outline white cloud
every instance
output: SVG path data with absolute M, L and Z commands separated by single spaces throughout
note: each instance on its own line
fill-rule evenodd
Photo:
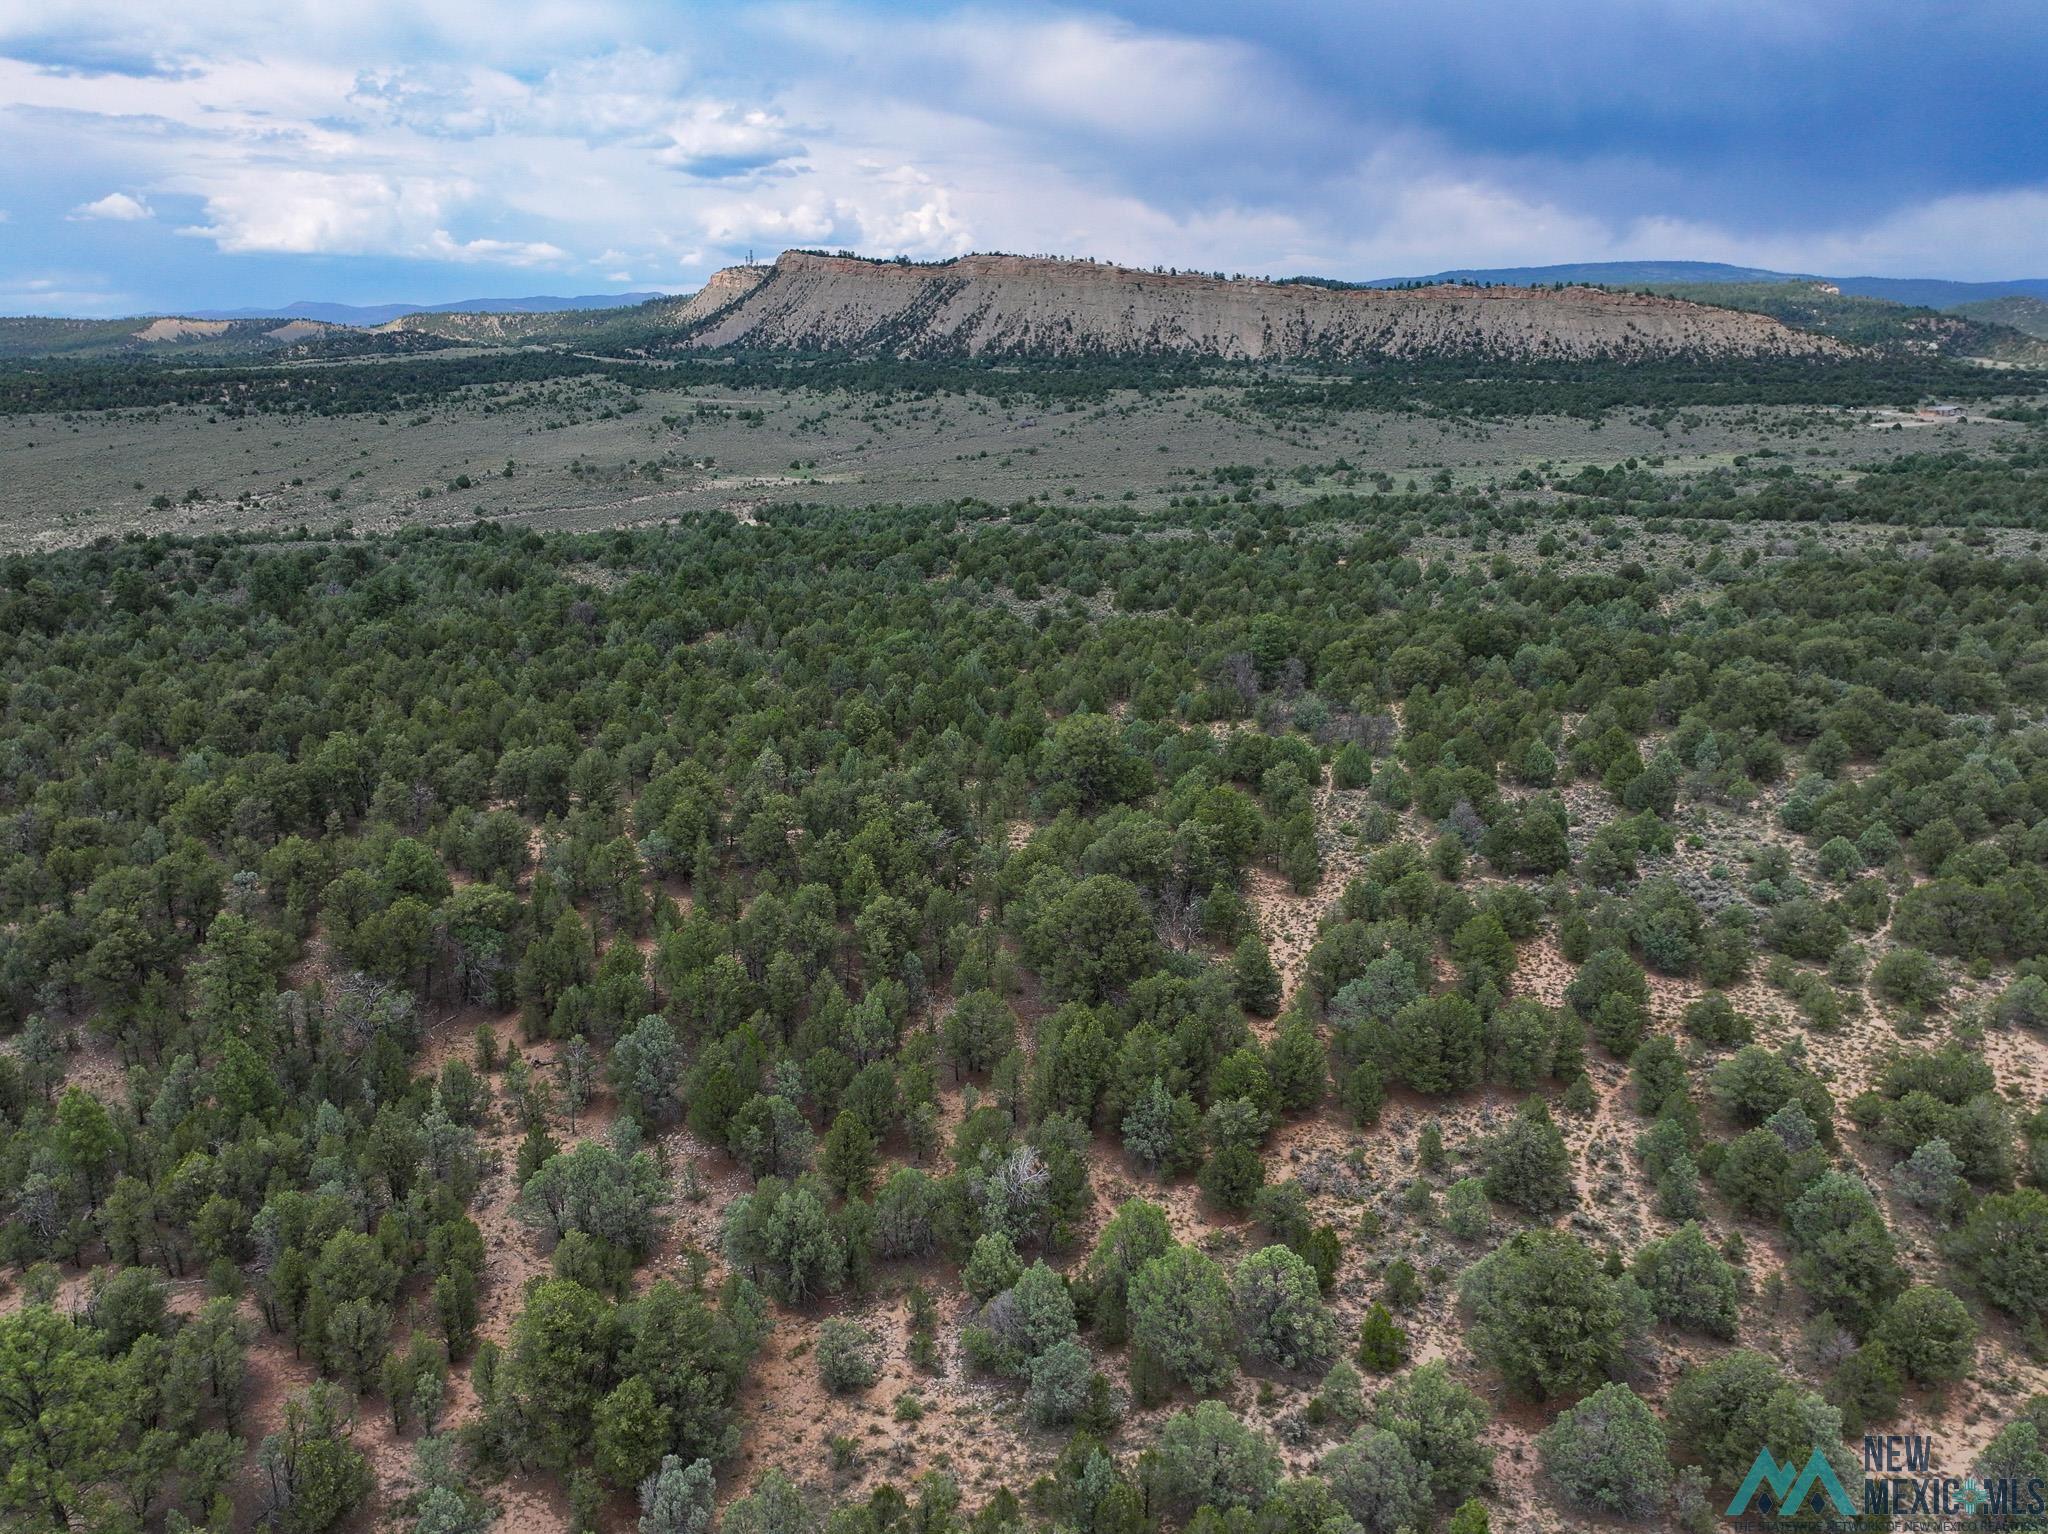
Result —
M 843 195 L 833 195 L 814 184 L 794 194 L 773 192 L 710 204 L 700 213 L 702 233 L 713 245 L 734 249 L 747 245 L 766 251 L 780 244 L 800 246 L 844 246 L 875 254 L 903 254 L 930 260 L 963 254 L 975 247 L 974 227 L 956 208 L 953 190 L 911 166 L 859 163 L 821 181 L 843 188 Z
M 422 177 L 394 177 L 368 172 L 330 172 L 265 168 L 248 170 L 204 191 L 207 222 L 178 232 L 208 238 L 226 253 L 354 254 L 391 253 L 424 245 L 441 225 L 448 202 L 461 191 L 461 185 Z
M 939 35 L 944 49 L 971 69 L 973 88 L 997 92 L 1014 104 L 1051 122 L 1137 137 L 1171 139 L 1227 132 L 1249 115 L 1266 115 L 1276 101 L 1260 87 L 1278 85 L 1255 52 L 1240 44 L 1143 33 L 1132 27 L 1075 17 L 1002 26 L 971 20 L 955 23 Z
M 552 64 L 534 76 L 468 63 L 426 63 L 382 64 L 360 71 L 347 94 L 347 106 L 375 123 L 439 137 L 470 138 L 504 134 L 560 136 L 596 144 L 620 138 L 656 136 L 690 94 L 690 73 L 681 57 L 640 48 L 624 48 Z
M 98 278 L 88 275 L 64 275 L 0 279 L 0 314 L 110 315 L 136 312 L 138 306 L 132 297 L 109 290 Z
M 679 103 L 693 94 L 694 76 L 687 60 L 680 53 L 627 46 L 593 56 L 566 60 L 550 67 L 533 93 L 529 129 L 574 135 L 596 143 L 621 137 L 655 134 L 674 116 Z
M 549 242 L 529 241 L 509 241 L 486 238 L 457 241 L 444 230 L 437 229 L 429 236 L 421 253 L 441 259 L 465 263 L 480 262 L 526 267 L 564 264 L 569 258 L 567 252 Z
M 449 232 L 450 214 L 476 197 L 477 187 L 463 179 L 355 172 L 334 172 L 252 170 L 203 191 L 208 222 L 179 230 L 181 234 L 210 239 L 226 254 L 389 255 L 525 267 L 566 264 L 569 254 L 554 242 L 483 237 L 459 238 Z
M 452 66 L 409 63 L 398 67 L 369 70 L 357 76 L 347 102 L 371 121 L 389 127 L 436 136 L 469 137 L 496 132 L 506 120 L 524 114 L 532 99 L 531 87 L 501 72 Z
M 964 11 L 907 27 L 899 17 L 793 5 L 770 14 L 786 44 L 818 65 L 815 79 L 879 82 L 893 92 L 982 117 L 1075 133 L 1107 134 L 1126 140 L 1184 144 L 1244 135 L 1273 136 L 1303 97 L 1258 49 L 1239 41 L 1166 32 L 1099 16 Z
M 116 191 L 75 208 L 70 216 L 75 220 L 98 220 L 124 222 L 143 221 L 152 217 L 152 212 L 146 202 L 122 192 Z
M 211 60 L 221 55 L 345 58 L 457 57 L 503 67 L 528 67 L 541 58 L 570 56 L 588 47 L 592 38 L 657 38 L 675 27 L 665 7 L 624 0 L 511 0 L 354 0 L 343 6 L 324 0 L 208 0 L 202 5 L 172 6 L 129 0 L 69 0 L 60 8 L 41 0 L 0 0 L 0 38 L 58 42 L 65 53 L 111 50 L 124 58 L 179 62 Z
M 1994 280 L 2035 273 L 2048 266 L 2042 232 L 2048 229 L 2048 185 L 1999 192 L 1946 196 L 1906 207 L 1871 221 L 1800 236 L 1736 236 L 1710 226 L 1675 220 L 1645 220 L 1631 231 L 1627 245 L 1732 261 L 1840 276 L 1865 275 L 1914 276 L 1941 274 L 1963 279 Z
M 47 5 L 0 0 L 0 49 L 22 37 L 38 45 L 0 63 L 0 139 L 59 209 L 116 184 L 130 188 L 75 207 L 74 219 L 152 218 L 232 254 L 385 258 L 577 271 L 613 283 L 658 273 L 685 281 L 746 252 L 815 244 L 931 258 L 977 249 L 1049 251 L 1229 271 L 1378 276 L 1438 267 L 1690 255 L 1809 270 L 2009 273 L 2043 267 L 2048 188 L 1944 198 L 1807 236 L 1739 231 L 1696 220 L 1599 212 L 1598 179 L 1627 180 L 1613 165 L 1506 163 L 1392 121 L 1364 130 L 1376 103 L 1320 96 L 1271 49 L 1187 26 L 1142 26 L 1077 9 L 1023 8 L 1012 0 L 886 16 L 850 0 L 735 8 L 713 28 L 680 26 L 671 0 L 358 0 L 343 9 L 304 0 L 221 0 L 175 9 L 128 0 L 75 0 L 54 25 Z M 1470 41 L 1471 50 L 1513 53 L 1532 45 L 1512 31 Z M 150 66 L 135 73 L 86 66 L 117 54 Z
M 804 151 L 777 113 L 761 108 L 746 108 L 724 102 L 700 101 L 691 103 L 662 129 L 666 144 L 655 152 L 660 162 L 693 175 L 715 178 L 763 170 L 789 161 Z

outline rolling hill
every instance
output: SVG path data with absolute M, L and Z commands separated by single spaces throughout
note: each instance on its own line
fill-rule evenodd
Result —
M 397 355 L 442 349 L 451 344 L 446 338 L 423 333 L 393 334 L 305 319 L 211 319 L 176 315 L 99 320 L 0 316 L 0 358 L 65 357 L 80 359 L 145 358 L 187 358 L 197 362 L 260 359 L 285 361 Z
M 433 311 L 406 315 L 378 328 L 382 332 L 409 332 L 466 344 L 485 345 L 549 344 L 595 346 L 634 350 L 656 346 L 690 330 L 743 294 L 772 269 L 765 266 L 743 266 L 718 271 L 695 293 L 660 295 L 626 306 L 562 312 L 507 312 Z
M 442 314 L 446 313 L 549 314 L 589 310 L 610 310 L 634 305 L 666 296 L 655 291 L 563 297 L 545 295 L 503 299 L 468 299 L 434 304 L 394 303 L 363 305 L 304 300 L 281 306 L 193 311 L 192 318 L 210 320 L 272 319 L 281 320 L 300 319 L 354 327 L 374 327 L 415 313 Z
M 2048 362 L 2048 350 L 2039 339 L 2015 327 L 1970 314 L 1904 305 L 1892 301 L 1838 291 L 1835 284 L 1817 280 L 1748 283 L 1650 284 L 1653 291 L 1692 301 L 1766 314 L 1800 330 L 1832 337 L 1850 345 L 1901 354 L 1918 354 L 2033 364 Z
M 1705 283 L 1813 280 L 1768 269 L 1745 267 L 1706 261 L 1674 260 L 1667 261 L 1589 262 L 1517 267 L 1452 269 L 1420 276 L 1373 278 L 1346 286 L 1386 288 L 1452 283 L 1481 285 L 1542 287 L 1559 284 L 1616 287 L 1635 287 L 1658 283 Z M 1297 278 L 1291 280 L 1321 283 L 1323 278 Z
M 1452 270 L 1419 277 L 1370 279 L 1356 286 L 1391 287 L 1453 282 L 1499 285 L 1542 286 L 1560 283 L 1630 288 L 1682 285 L 1734 285 L 1829 282 L 1845 296 L 1882 300 L 1907 306 L 1947 310 L 2002 297 L 2029 296 L 2048 300 L 2048 278 L 1985 282 L 1863 276 L 1825 276 L 1699 261 L 1631 261 Z
M 1976 322 L 2008 327 L 2034 337 L 2048 339 L 2048 298 L 2016 294 L 1997 298 L 1976 301 L 1959 307 L 1953 312 Z

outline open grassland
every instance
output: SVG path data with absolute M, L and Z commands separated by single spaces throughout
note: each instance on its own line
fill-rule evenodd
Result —
M 195 407 L 0 418 L 0 549 L 58 548 L 112 535 L 465 526 L 483 517 L 538 529 L 646 526 L 704 510 L 745 516 L 789 501 L 836 507 L 967 499 L 1163 509 L 1182 496 L 1244 493 L 1285 504 L 1336 491 L 1419 488 L 1510 490 L 1632 460 L 1667 480 L 1738 468 L 1846 480 L 1863 465 L 1917 452 L 1988 452 L 2017 429 L 1977 408 L 1963 419 L 1932 422 L 1892 409 L 1745 405 L 1479 420 L 1411 412 L 1330 411 L 1295 420 L 1256 407 L 1239 388 L 1202 385 L 1164 396 L 1119 392 L 1098 403 L 1006 402 L 976 394 L 892 399 L 863 392 L 753 389 L 631 390 L 608 382 L 571 379 L 375 414 L 225 418 Z

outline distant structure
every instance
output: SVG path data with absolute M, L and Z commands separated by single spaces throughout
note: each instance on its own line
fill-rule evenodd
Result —
M 1950 403 L 1938 403 L 1920 408 L 1915 412 L 1921 419 L 1936 420 L 1954 420 L 1963 418 L 1964 410 L 1961 405 Z

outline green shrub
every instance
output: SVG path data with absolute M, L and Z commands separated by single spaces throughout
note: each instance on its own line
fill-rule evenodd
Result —
M 1586 1508 L 1634 1519 L 1646 1519 L 1659 1510 L 1667 1499 L 1671 1472 L 1665 1428 L 1650 1407 L 1625 1384 L 1609 1383 L 1568 1409 L 1537 1438 L 1537 1451 L 1544 1469 L 1569 1501 Z
M 880 1373 L 879 1342 L 873 1333 L 859 1323 L 843 1317 L 832 1317 L 823 1322 L 819 1330 L 815 1351 L 819 1377 L 828 1390 L 841 1394 L 867 1389 L 875 1383 Z

